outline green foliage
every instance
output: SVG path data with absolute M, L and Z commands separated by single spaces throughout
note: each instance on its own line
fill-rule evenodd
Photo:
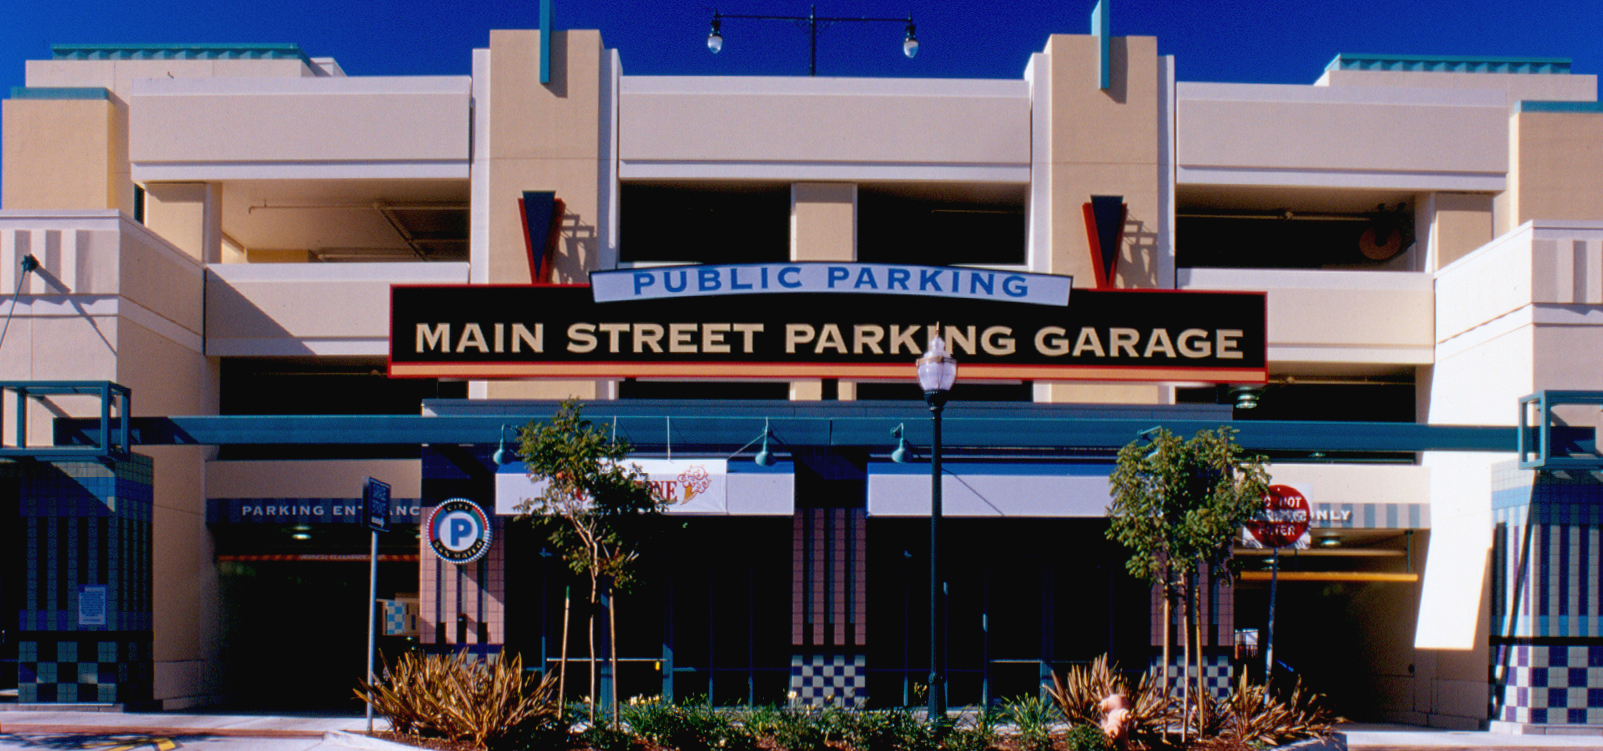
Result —
M 747 709 L 741 719 L 742 724 L 756 736 L 770 738 L 775 745 L 788 751 L 825 751 L 832 740 L 837 741 L 844 736 L 844 724 L 837 718 L 842 710 L 831 708 L 819 710 L 803 707 L 776 707 L 766 706 Z
M 627 731 L 606 725 L 590 725 L 576 735 L 576 740 L 580 747 L 595 749 L 595 751 L 632 751 L 637 744 L 634 736 Z
M 500 655 L 492 661 L 482 661 L 460 652 L 451 656 L 406 654 L 393 665 L 386 665 L 383 676 L 373 685 L 361 680 L 355 694 L 363 700 L 372 692 L 375 712 L 387 718 L 396 732 L 470 742 L 479 748 L 535 725 L 556 721 L 560 709 L 554 697 L 555 681 L 549 674 L 539 681 L 524 674 L 521 657 Z
M 1087 665 L 1071 665 L 1061 677 L 1054 672 L 1053 685 L 1046 690 L 1058 709 L 1070 724 L 1100 726 L 1103 716 L 1098 704 L 1106 697 L 1113 694 L 1123 695 L 1130 702 L 1128 731 L 1131 738 L 1139 740 L 1155 740 L 1169 724 L 1179 718 L 1173 702 L 1163 690 L 1161 679 L 1149 672 L 1143 673 L 1135 681 L 1121 671 L 1103 654 Z
M 938 720 L 928 725 L 906 708 L 898 708 L 850 713 L 853 720 L 847 734 L 846 741 L 856 751 L 932 751 L 937 748 L 945 733 L 950 728 L 949 721 Z
M 1060 716 L 1056 708 L 1052 704 L 1037 697 L 1026 697 L 1005 702 L 1003 706 L 1004 717 L 1016 727 L 1018 747 L 1024 751 L 1049 751 L 1053 748 L 1052 727 Z
M 592 578 L 609 577 L 616 588 L 626 588 L 631 581 L 638 542 L 650 533 L 652 523 L 667 504 L 636 466 L 624 464 L 632 449 L 627 440 L 613 438 L 610 430 L 583 418 L 581 404 L 569 399 L 548 422 L 534 421 L 519 429 L 519 452 L 531 477 L 548 481 L 540 497 L 524 500 L 517 508 L 532 515 L 535 523 L 546 531 L 549 541 L 575 572 Z
M 1246 522 L 1260 509 L 1269 484 L 1264 456 L 1250 456 L 1234 442 L 1234 429 L 1223 426 L 1213 431 L 1201 430 L 1188 442 L 1160 427 L 1148 443 L 1140 439 L 1121 448 L 1110 480 L 1113 501 L 1108 510 L 1110 524 L 1107 535 L 1132 550 L 1126 568 L 1133 575 L 1153 583 L 1194 572 L 1198 563 L 1220 564 L 1228 555 L 1231 541 Z
M 1114 746 L 1097 724 L 1073 724 L 1064 735 L 1064 751 L 1114 751 Z
M 1004 712 L 990 707 L 983 707 L 974 711 L 972 716 L 956 723 L 941 745 L 942 751 L 995 751 L 1002 741 L 999 725 L 1005 720 Z
M 654 700 L 630 701 L 619 710 L 621 718 L 636 735 L 656 745 L 681 751 L 711 751 L 718 748 L 727 751 L 749 751 L 756 748 L 756 739 L 751 730 L 735 720 L 731 715 L 718 711 L 706 702 L 664 703 Z

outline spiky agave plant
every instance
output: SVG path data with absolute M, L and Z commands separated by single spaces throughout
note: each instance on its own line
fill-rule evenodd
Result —
M 1243 743 L 1277 745 L 1296 740 L 1329 736 L 1340 718 L 1325 706 L 1325 697 L 1304 687 L 1299 676 L 1283 699 L 1277 698 L 1268 686 L 1250 684 L 1243 675 L 1227 700 L 1228 717 L 1224 723 L 1224 731 Z
M 1099 725 L 1103 719 L 1099 704 L 1106 697 L 1117 692 L 1129 699 L 1130 737 L 1142 744 L 1162 734 L 1166 727 L 1178 719 L 1177 711 L 1172 700 L 1163 689 L 1162 680 L 1148 671 L 1133 682 L 1103 654 L 1089 664 L 1072 666 L 1061 676 L 1053 673 L 1053 685 L 1047 689 L 1048 695 L 1071 725 Z
M 355 693 L 365 701 L 370 691 L 376 712 L 388 718 L 395 732 L 469 742 L 480 749 L 528 722 L 556 718 L 560 709 L 554 697 L 555 679 L 549 674 L 538 680 L 524 674 L 521 657 L 501 655 L 485 662 L 461 652 L 451 656 L 407 654 L 385 669 L 383 677 L 371 684 L 361 680 Z

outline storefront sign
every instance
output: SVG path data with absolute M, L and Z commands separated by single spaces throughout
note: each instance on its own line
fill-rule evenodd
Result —
M 704 514 L 728 514 L 727 490 L 728 459 L 661 460 L 641 459 L 628 462 L 638 468 L 668 503 L 667 513 Z M 549 485 L 549 480 L 530 478 L 525 472 L 501 472 L 496 475 L 496 514 L 513 515 L 526 512 L 516 508 L 526 501 L 540 497 Z
M 919 296 L 899 294 L 772 293 L 595 303 L 590 286 L 393 286 L 389 373 L 395 377 L 792 379 L 797 378 L 908 379 L 936 323 L 950 350 L 961 362 L 964 381 L 1007 380 L 1182 381 L 1260 383 L 1266 380 L 1265 296 L 1261 293 L 1075 290 L 1070 306 L 1026 305 L 992 299 Z
M 686 265 L 594 272 L 589 275 L 595 303 L 653 299 L 680 299 L 688 297 L 756 294 L 837 293 L 911 295 L 994 300 L 1056 306 L 1068 305 L 1073 277 L 974 268 L 858 263 L 787 263 L 777 264 Z
M 478 505 L 465 499 L 455 498 L 444 501 L 433 510 L 426 525 L 428 544 L 439 558 L 449 563 L 464 564 L 478 559 L 487 552 L 491 542 L 491 526 L 488 518 Z

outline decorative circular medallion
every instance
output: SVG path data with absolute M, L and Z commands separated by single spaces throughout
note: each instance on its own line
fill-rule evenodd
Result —
M 490 521 L 482 509 L 471 501 L 459 497 L 444 501 L 434 508 L 426 524 L 429 545 L 440 559 L 453 563 L 462 564 L 477 560 L 487 552 L 491 542 L 491 528 Z

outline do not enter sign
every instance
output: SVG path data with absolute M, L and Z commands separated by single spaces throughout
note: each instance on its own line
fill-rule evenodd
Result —
M 1285 485 L 1270 485 L 1264 499 L 1264 506 L 1257 516 L 1246 524 L 1248 532 L 1262 545 L 1269 548 L 1279 548 L 1294 544 L 1307 530 L 1310 517 L 1310 507 L 1306 498 L 1295 488 Z

